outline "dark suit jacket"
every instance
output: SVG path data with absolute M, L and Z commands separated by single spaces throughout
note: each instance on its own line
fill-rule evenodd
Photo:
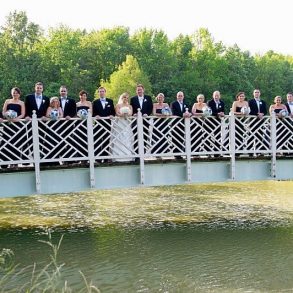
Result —
M 111 116 L 109 115 L 115 116 L 115 110 L 114 106 L 113 101 L 112 99 L 106 98 L 106 103 L 105 108 L 104 110 L 101 102 L 100 99 L 95 99 L 97 100 L 93 101 L 93 116 L 94 118 L 97 114 L 98 115 L 102 117 L 104 117 Z
M 290 107 L 288 103 L 289 102 L 285 103 L 285 105 L 289 114 L 291 114 L 291 112 Z
M 76 103 L 74 99 L 69 97 L 67 97 L 67 100 L 66 100 L 63 112 L 63 117 L 70 116 L 71 118 L 75 117 L 77 113 L 76 108 Z M 60 104 L 61 109 L 62 107 L 62 105 L 61 98 L 59 98 Z
M 42 118 L 40 117 L 46 116 L 46 112 L 48 107 L 49 107 L 50 101 L 49 103 L 49 98 L 43 95 L 42 98 L 42 102 L 39 109 L 37 108 L 37 104 L 35 98 L 35 94 L 30 94 L 25 97 L 25 102 L 26 116 L 32 117 L 33 111 L 34 109 L 36 112 L 37 118 Z
M 258 115 L 259 112 L 258 109 L 257 103 L 255 99 L 254 98 L 250 100 L 249 99 L 250 115 Z M 264 113 L 262 114 L 267 115 L 267 110 L 266 103 L 262 100 L 260 100 L 260 113 Z
M 142 115 L 147 114 L 147 115 L 151 115 L 153 110 L 153 104 L 152 100 L 150 96 L 144 95 L 144 97 L 141 111 Z M 139 101 L 138 96 L 134 96 L 133 98 L 132 96 L 130 103 L 133 108 L 133 114 L 136 114 L 139 107 L 141 109 Z
M 177 100 L 171 103 L 171 110 L 173 115 L 176 116 L 183 117 L 183 113 L 187 112 L 186 111 L 186 109 L 187 107 L 190 112 L 190 110 L 188 106 L 183 99 L 183 106 L 181 111 L 181 107 L 180 104 Z
M 218 109 L 216 103 L 213 98 L 212 100 L 208 101 L 207 105 L 209 106 L 207 107 L 210 107 L 212 111 L 212 115 L 214 116 L 218 116 L 218 113 L 223 112 L 225 113 L 225 105 L 223 101 L 221 100 L 219 101 L 220 103 L 218 107 Z

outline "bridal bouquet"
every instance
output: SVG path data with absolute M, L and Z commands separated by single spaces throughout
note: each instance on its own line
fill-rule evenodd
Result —
M 126 114 L 124 115 L 129 115 L 130 114 L 130 110 L 129 107 L 125 106 L 120 108 L 120 112 L 122 115 Z

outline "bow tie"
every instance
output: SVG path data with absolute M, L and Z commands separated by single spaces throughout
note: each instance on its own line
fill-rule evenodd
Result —
M 36 99 L 42 99 L 42 96 L 36 96 Z
M 289 105 L 293 105 L 293 102 L 288 102 Z
M 62 97 L 61 99 L 62 101 L 66 101 L 67 98 L 66 97 Z
M 104 98 L 100 98 L 101 101 L 104 102 L 107 100 Z

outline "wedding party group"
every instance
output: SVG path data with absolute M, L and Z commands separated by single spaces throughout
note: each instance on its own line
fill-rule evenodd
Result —
M 43 94 L 44 86 L 42 82 L 36 82 L 35 87 L 35 92 L 26 96 L 23 102 L 21 98 L 21 90 L 17 87 L 12 88 L 10 98 L 5 101 L 0 118 L 0 122 L 8 120 L 15 125 L 24 119 L 29 122 L 34 114 L 43 120 L 53 123 L 59 119 L 68 120 L 72 118 L 79 118 L 86 121 L 89 111 L 94 119 L 99 122 L 99 126 L 94 133 L 95 155 L 104 157 L 109 155 L 109 145 L 115 161 L 126 161 L 135 160 L 133 150 L 138 148 L 137 143 L 137 128 L 131 117 L 136 117 L 139 111 L 144 118 L 150 116 L 160 118 L 172 117 L 185 118 L 196 118 L 212 116 L 220 120 L 227 112 L 219 91 L 214 91 L 210 100 L 206 101 L 203 94 L 197 95 L 193 104 L 189 106 L 184 97 L 184 91 L 178 92 L 174 101 L 170 104 L 166 103 L 164 93 L 159 93 L 153 102 L 152 97 L 145 94 L 143 84 L 136 85 L 136 95 L 130 98 L 128 93 L 122 93 L 116 106 L 112 99 L 107 97 L 106 87 L 99 87 L 97 91 L 98 97 L 92 102 L 88 100 L 88 93 L 82 89 L 79 93 L 79 102 L 68 96 L 68 88 L 62 85 L 59 90 L 59 95 L 49 98 Z M 236 117 L 240 117 L 238 121 L 238 127 L 241 131 L 241 117 L 255 116 L 260 119 L 267 114 L 268 109 L 271 115 L 273 113 L 279 118 L 288 116 L 293 117 L 293 92 L 287 93 L 287 100 L 283 104 L 281 96 L 276 96 L 272 105 L 267 109 L 266 102 L 260 98 L 261 94 L 260 89 L 254 89 L 252 97 L 247 101 L 244 92 L 238 92 L 228 113 L 234 113 Z M 159 119 L 152 133 L 153 147 L 153 152 L 165 153 L 169 146 L 167 139 L 159 139 L 167 128 L 166 119 Z M 182 140 L 184 140 L 184 129 L 178 124 L 173 123 L 172 135 L 173 139 L 173 153 L 180 153 L 182 149 Z M 52 123 L 47 137 L 48 142 L 59 139 L 54 137 L 61 127 L 55 129 Z M 150 123 L 144 119 L 144 131 L 143 136 L 147 137 L 150 127 Z M 196 140 L 201 129 L 193 128 L 192 133 L 192 139 Z M 51 158 L 57 153 L 57 149 L 51 152 Z M 113 118 L 117 119 L 115 123 L 110 123 Z M 103 159 L 104 163 L 110 159 Z M 66 131 L 61 134 L 66 136 Z M 6 138 L 4 133 L 2 140 Z M 175 156 L 176 160 L 181 156 Z M 46 132 L 46 128 L 41 131 Z M 194 144 L 195 147 L 200 144 Z

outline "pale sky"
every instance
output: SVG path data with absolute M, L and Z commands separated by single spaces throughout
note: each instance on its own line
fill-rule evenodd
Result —
M 26 12 L 30 21 L 39 24 L 45 31 L 50 27 L 55 27 L 61 23 L 75 29 L 98 30 L 102 28 L 110 28 L 120 25 L 129 27 L 131 33 L 141 27 L 162 29 L 171 40 L 180 34 L 191 34 L 202 27 L 207 28 L 216 41 L 220 41 L 229 46 L 236 43 L 243 50 L 248 50 L 252 53 L 264 53 L 270 49 L 280 53 L 293 55 L 293 0 L 215 0 L 102 0 L 48 0 L 0 0 L 0 27 L 5 23 L 5 17 L 14 10 Z

